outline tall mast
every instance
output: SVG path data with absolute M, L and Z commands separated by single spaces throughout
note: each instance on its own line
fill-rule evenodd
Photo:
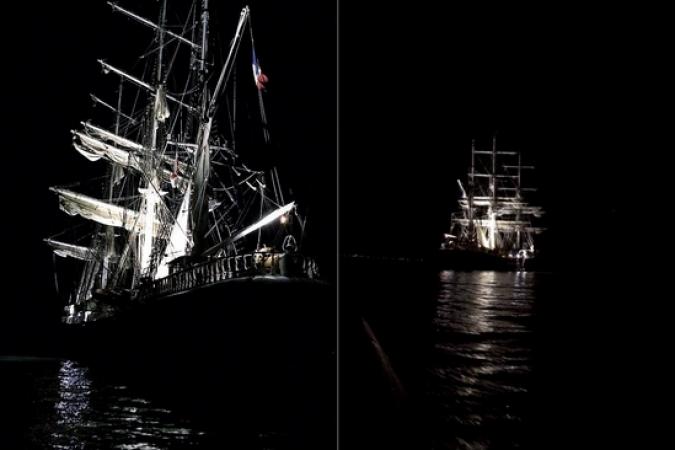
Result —
M 497 161 L 496 138 L 496 134 L 493 138 L 491 155 L 492 153 L 492 168 L 490 176 L 491 199 L 489 209 L 488 208 L 489 222 L 488 234 L 489 248 L 493 251 L 496 247 L 496 217 L 497 195 Z
M 491 178 L 490 178 L 492 194 L 493 210 L 496 205 L 497 190 L 496 181 L 497 156 L 496 145 L 496 136 L 493 136 L 492 147 L 492 165 Z
M 159 47 L 158 51 L 155 87 L 156 94 L 154 107 L 151 116 L 152 129 L 151 134 L 151 144 L 149 150 L 149 158 L 150 164 L 148 169 L 146 187 L 141 189 L 144 199 L 145 209 L 143 231 L 140 241 L 140 264 L 141 274 L 145 275 L 151 264 L 154 238 L 157 207 L 160 201 L 160 186 L 155 159 L 158 151 L 157 142 L 160 120 L 164 121 L 165 117 L 158 117 L 163 107 L 162 102 L 166 101 L 164 96 L 163 75 L 164 31 L 166 24 L 166 0 L 163 0 L 160 11 L 159 26 L 157 30 L 157 34 Z
M 516 198 L 518 202 L 520 202 L 521 196 L 521 175 L 522 165 L 521 154 L 522 153 L 518 152 L 517 180 L 516 191 Z M 521 245 L 521 227 L 519 224 L 516 229 L 516 249 L 520 251 Z M 520 207 L 516 211 L 516 222 L 520 222 L 521 217 L 520 212 Z
M 114 237 L 114 229 L 111 225 L 106 227 L 104 254 L 101 281 L 101 287 L 105 288 L 108 282 L 108 278 L 110 271 L 110 261 L 115 252 Z M 114 189 L 114 185 L 119 177 L 119 173 L 122 169 L 115 165 L 111 165 L 110 172 L 110 176 L 108 188 L 108 199 L 109 203 L 113 203 Z M 120 77 L 117 106 L 115 117 L 115 134 L 119 136 L 123 88 L 123 79 Z
M 156 83 L 158 88 L 162 84 L 163 68 L 163 51 L 165 34 L 166 22 L 166 0 L 162 0 L 162 5 L 160 11 L 160 16 L 159 27 L 157 31 L 158 33 L 159 49 L 158 54 L 157 77 Z
M 192 224 L 194 245 L 193 250 L 195 254 L 201 254 L 205 249 L 205 238 L 208 227 L 208 201 L 206 188 L 210 169 L 209 140 L 215 112 L 217 108 L 217 101 L 229 78 L 233 65 L 233 60 L 238 50 L 242 35 L 249 16 L 249 7 L 244 7 L 241 12 L 235 35 L 232 41 L 224 64 L 222 68 L 215 88 L 212 93 L 209 92 L 207 84 L 203 81 L 201 113 L 199 132 L 197 138 L 197 150 L 194 157 L 193 183 L 194 187 L 194 200 L 192 204 Z M 202 16 L 202 53 L 204 57 L 199 65 L 205 70 L 206 45 L 204 45 L 208 37 L 208 14 L 204 15 L 204 10 Z M 203 0 L 202 7 L 208 8 L 208 0 Z
M 200 72 L 205 78 L 206 72 L 206 59 L 208 51 L 209 18 L 209 0 L 202 0 L 201 28 L 201 45 Z
M 206 189 L 210 170 L 210 158 L 208 144 L 210 128 L 207 113 L 209 93 L 207 81 L 208 67 L 206 62 L 208 55 L 209 21 L 209 0 L 202 0 L 201 7 L 201 48 L 199 56 L 198 75 L 200 94 L 198 109 L 198 132 L 196 138 L 197 149 L 194 154 L 193 163 L 194 168 L 193 175 L 193 198 L 190 205 L 190 219 L 194 243 L 193 250 L 196 255 L 203 249 L 203 237 L 208 226 L 208 201 Z
M 241 11 L 235 35 L 233 39 L 225 62 L 212 95 L 206 112 L 207 116 L 212 117 L 215 111 L 217 100 L 222 90 L 227 82 L 232 69 L 232 59 L 235 56 L 240 44 L 244 27 L 247 23 L 250 11 L 247 5 Z
M 475 234 L 474 219 L 473 198 L 474 194 L 475 168 L 475 139 L 472 139 L 471 148 L 471 169 L 469 183 L 468 210 L 469 209 L 469 231 L 471 242 L 476 238 Z
M 259 221 L 262 220 L 263 216 L 264 199 L 265 199 L 263 187 L 264 182 L 264 178 L 263 177 L 263 182 L 258 181 L 258 187 L 260 194 L 260 202 Z M 257 248 L 258 250 L 261 246 L 262 231 L 262 227 L 258 229 L 257 244 Z

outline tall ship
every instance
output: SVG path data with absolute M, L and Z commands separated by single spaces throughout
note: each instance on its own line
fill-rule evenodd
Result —
M 221 47 L 210 31 L 211 10 L 208 0 L 172 2 L 165 0 L 144 7 L 158 9 L 156 17 L 148 18 L 118 3 L 108 2 L 113 12 L 124 19 L 121 24 L 147 30 L 149 46 L 139 52 L 144 69 L 127 70 L 104 60 L 97 60 L 104 74 L 113 78 L 114 95 L 99 93 L 92 95 L 96 120 L 83 121 L 72 133 L 72 148 L 92 166 L 86 173 L 95 177 L 52 188 L 69 225 L 65 230 L 44 240 L 53 250 L 57 293 L 64 303 L 61 329 L 65 351 L 72 354 L 137 356 L 140 363 L 172 361 L 178 355 L 191 360 L 190 372 L 201 364 L 228 355 L 228 368 L 255 367 L 242 349 L 264 362 L 263 353 L 283 363 L 295 350 L 307 348 L 301 341 L 311 333 L 316 342 L 328 343 L 320 351 L 332 351 L 331 325 L 335 323 L 332 285 L 321 279 L 315 258 L 303 253 L 307 220 L 296 203 L 282 187 L 278 168 L 269 162 L 270 136 L 265 105 L 269 82 L 256 52 L 250 8 L 246 6 L 231 21 L 231 38 Z
M 473 139 L 471 149 L 471 162 L 465 186 L 459 179 L 457 181 L 461 195 L 458 202 L 458 211 L 451 213 L 450 231 L 444 234 L 440 255 L 445 265 L 464 268 L 524 269 L 533 267 L 538 253 L 535 243 L 535 237 L 546 229 L 540 225 L 540 219 L 544 213 L 542 207 L 530 204 L 526 198 L 528 193 L 537 190 L 532 187 L 525 187 L 522 182 L 525 171 L 533 170 L 535 166 L 522 164 L 521 152 L 497 150 L 496 137 L 493 137 L 491 150 L 478 150 Z
M 171 9 L 166 0 L 160 2 L 157 20 L 148 19 L 110 1 L 111 10 L 148 29 L 151 48 L 145 54 L 146 68 L 141 76 L 102 60 L 98 61 L 104 73 L 115 78 L 118 88 L 115 96 L 91 95 L 99 114 L 108 123 L 88 121 L 72 132 L 74 150 L 90 162 L 105 161 L 107 169 L 93 164 L 91 172 L 99 171 L 100 177 L 66 186 L 52 187 L 62 211 L 85 222 L 45 240 L 56 255 L 77 261 L 75 283 L 60 284 L 74 287 L 67 292 L 64 323 L 74 325 L 111 319 L 135 305 L 213 285 L 250 277 L 318 279 L 317 262 L 301 253 L 305 222 L 296 203 L 285 196 L 276 167 L 252 168 L 238 153 L 237 138 L 243 109 L 259 125 L 261 145 L 270 144 L 264 96 L 268 78 L 262 71 L 256 53 L 249 6 L 243 7 L 228 47 L 218 49 L 209 32 L 209 0 Z M 184 24 L 167 26 L 167 10 L 172 16 L 184 12 Z
M 225 404 L 236 422 L 247 427 L 290 414 L 306 423 L 293 437 L 302 440 L 314 429 L 318 438 L 334 427 L 329 407 L 334 398 L 335 350 L 335 288 L 320 277 L 316 258 L 303 253 L 308 222 L 300 207 L 282 187 L 280 172 L 271 160 L 271 141 L 266 109 L 266 95 L 271 82 L 262 69 L 255 44 L 250 7 L 246 6 L 229 23 L 208 0 L 162 1 L 134 5 L 142 12 L 108 1 L 113 13 L 121 16 L 120 26 L 136 26 L 148 35 L 145 49 L 140 47 L 137 68 L 125 69 L 112 61 L 98 60 L 104 74 L 111 77 L 115 92 L 92 94 L 96 120 L 83 121 L 72 133 L 72 148 L 92 166 L 86 173 L 94 178 L 51 188 L 71 227 L 45 240 L 53 250 L 57 293 L 65 302 L 59 339 L 64 356 L 90 359 L 113 373 L 142 378 L 151 389 L 169 390 L 170 396 L 209 420 L 218 420 Z M 230 23 L 224 46 L 216 39 Z M 222 25 L 211 29 L 213 17 Z

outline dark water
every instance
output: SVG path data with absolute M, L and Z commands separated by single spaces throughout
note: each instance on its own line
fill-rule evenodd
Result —
M 584 291 L 594 296 L 570 296 L 550 274 L 525 272 L 429 272 L 411 278 L 408 265 L 393 276 L 387 271 L 390 284 L 362 282 L 344 290 L 340 301 L 347 309 L 342 315 L 340 399 L 342 448 L 462 449 L 621 448 L 609 443 L 634 442 L 633 448 L 671 448 L 650 444 L 662 435 L 652 429 L 671 418 L 646 403 L 671 397 L 655 381 L 671 372 L 646 370 L 647 365 L 629 365 L 626 358 L 637 352 L 646 355 L 640 360 L 651 363 L 665 361 L 657 352 L 659 339 L 639 347 L 634 344 L 635 334 L 624 334 L 629 321 L 620 321 L 619 285 L 607 294 L 609 283 L 598 283 Z M 242 413 L 226 401 L 218 403 L 216 427 L 136 387 L 86 364 L 69 360 L 0 357 L 0 448 L 17 449 L 137 449 L 224 448 L 261 450 L 294 448 L 287 436 L 293 416 L 287 403 L 264 420 L 255 410 L 239 421 L 248 424 L 246 430 L 231 421 Z M 380 355 L 372 351 L 371 336 L 356 337 L 365 317 L 403 386 L 405 396 L 393 395 L 389 373 L 382 370 Z M 305 448 L 335 448 L 319 444 Z M 639 331 L 655 322 L 650 318 Z M 595 344 L 602 335 L 606 345 Z M 641 388 L 629 391 L 638 380 Z
M 0 449 L 160 449 L 221 448 L 265 450 L 332 448 L 335 441 L 335 302 L 332 288 L 325 284 L 253 282 L 243 280 L 240 284 L 214 285 L 214 290 L 196 290 L 188 295 L 164 300 L 160 308 L 149 304 L 115 320 L 81 328 L 60 329 L 57 334 L 39 333 L 34 325 L 28 329 L 41 338 L 42 343 L 57 342 L 51 355 L 62 355 L 68 358 L 0 357 L 0 414 L 8 418 L 0 421 Z M 2 352 L 6 355 L 48 354 L 44 348 L 35 346 L 34 352 Z M 11 342 L 0 337 L 0 345 Z
M 439 273 L 440 281 L 433 323 L 432 339 L 433 343 L 428 374 L 427 411 L 431 421 L 432 449 L 483 449 L 524 448 L 532 437 L 533 391 L 536 370 L 533 344 L 535 337 L 535 306 L 539 287 L 546 274 L 519 272 L 458 272 L 447 271 Z
M 133 387 L 112 379 L 84 364 L 72 360 L 6 356 L 0 358 L 0 373 L 2 377 L 2 404 L 0 408 L 4 417 L 0 431 L 0 448 L 15 449 L 60 449 L 64 450 L 87 449 L 148 449 L 236 448 L 267 449 L 280 449 L 278 432 L 269 428 L 260 429 L 243 436 L 223 422 L 217 431 L 196 423 L 189 416 Z
M 367 448 L 456 450 L 549 449 L 559 438 L 547 431 L 570 434 L 572 420 L 560 421 L 552 419 L 550 414 L 560 404 L 549 401 L 552 393 L 565 386 L 552 374 L 550 361 L 555 352 L 550 324 L 551 309 L 557 300 L 552 289 L 554 278 L 549 272 L 441 271 L 428 265 L 411 262 L 371 263 L 353 260 L 348 275 L 360 281 L 342 289 L 341 303 L 345 311 L 365 319 L 377 339 L 377 347 L 386 354 L 386 360 L 377 351 L 363 352 L 358 359 L 352 357 L 374 339 L 370 336 L 346 340 L 343 346 L 341 388 L 343 443 L 349 444 L 346 448 L 355 448 L 365 440 Z M 397 383 L 391 383 L 390 368 L 395 374 Z M 347 329 L 347 315 L 343 314 L 343 329 Z M 366 370 L 380 361 L 380 369 Z M 351 326 L 356 331 L 358 323 L 355 319 Z M 403 390 L 396 389 L 399 380 Z

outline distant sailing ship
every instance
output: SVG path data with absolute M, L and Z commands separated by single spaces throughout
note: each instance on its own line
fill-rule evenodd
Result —
M 536 224 L 544 213 L 542 207 L 530 205 L 525 199 L 525 193 L 536 190 L 530 187 L 522 187 L 522 171 L 534 169 L 532 165 L 523 165 L 520 152 L 497 150 L 496 138 L 493 138 L 491 150 L 477 150 L 474 139 L 471 149 L 471 163 L 466 190 L 461 180 L 457 180 L 461 193 L 459 201 L 459 211 L 452 213 L 450 232 L 445 234 L 441 247 L 441 257 L 444 264 L 466 268 L 525 268 L 531 266 L 537 254 L 535 246 L 535 236 L 546 229 Z
M 75 327 L 133 317 L 151 317 L 147 313 L 169 307 L 159 301 L 171 297 L 175 306 L 198 290 L 214 300 L 229 295 L 228 285 L 248 280 L 247 287 L 236 293 L 256 300 L 256 283 L 286 285 L 293 280 L 310 284 L 319 278 L 316 260 L 301 253 L 305 221 L 294 202 L 285 199 L 276 168 L 262 170 L 248 167 L 237 151 L 237 129 L 241 118 L 254 119 L 260 130 L 262 146 L 269 143 L 264 97 L 266 78 L 256 56 L 249 6 L 242 8 L 234 36 L 220 54 L 209 32 L 209 0 L 179 3 L 170 12 L 172 18 L 183 13 L 184 23 L 167 27 L 167 0 L 161 1 L 156 23 L 109 1 L 112 9 L 153 32 L 152 48 L 142 57 L 147 65 L 143 76 L 133 75 L 100 59 L 102 70 L 119 81 L 116 101 L 107 101 L 93 95 L 92 100 L 108 114 L 109 127 L 84 121 L 81 129 L 73 131 L 73 148 L 89 161 L 107 161 L 109 170 L 93 184 L 78 183 L 81 190 L 94 187 L 87 193 L 64 187 L 50 188 L 58 195 L 60 210 L 89 222 L 45 240 L 57 255 L 76 261 L 82 266 L 68 266 L 78 279 L 69 285 L 63 323 Z M 237 113 L 248 100 L 246 113 Z M 61 240 L 68 234 L 78 242 Z M 238 57 L 247 53 L 252 59 Z

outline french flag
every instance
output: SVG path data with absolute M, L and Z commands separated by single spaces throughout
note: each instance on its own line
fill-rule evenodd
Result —
M 265 90 L 265 85 L 268 81 L 268 77 L 263 73 L 259 64 L 254 47 L 252 50 L 252 67 L 253 71 L 254 79 L 256 86 L 260 90 Z

